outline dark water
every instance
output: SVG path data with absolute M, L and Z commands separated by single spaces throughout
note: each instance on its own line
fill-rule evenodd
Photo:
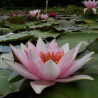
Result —
M 8 96 L 2 97 L 3 98 L 39 98 L 39 95 L 36 95 L 32 89 L 33 88 L 30 88 L 24 91 L 17 92 L 6 95 Z

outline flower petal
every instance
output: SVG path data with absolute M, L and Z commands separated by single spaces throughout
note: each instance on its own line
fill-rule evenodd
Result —
M 19 50 L 14 47 L 11 45 L 10 46 L 11 48 L 14 53 L 18 58 L 23 65 L 28 62 L 25 60 L 27 60 L 26 56 L 23 56 L 25 55 L 21 52 L 20 48 Z
M 21 50 L 19 51 L 14 47 L 11 45 L 10 45 L 13 51 L 22 64 L 31 72 L 32 72 L 32 67 L 29 62 L 27 56 L 22 53 Z
M 47 51 L 51 52 L 50 53 L 54 51 L 55 52 L 57 52 L 59 48 L 57 43 L 55 39 L 53 40 L 49 43 L 49 45 Z
M 77 55 L 77 54 L 82 43 L 83 42 L 79 43 L 76 47 L 72 49 L 63 56 L 59 62 L 58 65 L 61 70 L 61 73 L 59 77 L 63 77 L 62 76 L 64 73 L 65 72 L 70 68 L 71 65 L 72 67 L 72 64 Z
M 94 80 L 91 76 L 85 75 L 77 75 L 63 79 L 57 79 L 56 82 L 60 82 L 64 83 L 71 82 L 78 80 L 86 79 L 90 80 Z
M 28 42 L 28 49 L 35 52 L 36 54 L 40 55 L 40 53 L 36 47 L 29 41 Z
M 21 49 L 22 51 L 27 50 L 29 49 L 26 47 L 27 46 L 22 43 L 21 44 Z
M 46 46 L 42 39 L 43 38 L 38 37 L 40 38 L 38 39 L 36 47 L 38 50 L 46 53 Z
M 92 8 L 93 13 L 96 14 L 96 8 Z
M 92 52 L 90 53 L 78 60 L 74 62 L 74 63 L 62 76 L 62 77 L 66 77 L 72 74 L 78 70 L 87 62 L 90 57 L 90 56 L 94 54 L 94 52 Z
M 69 66 L 72 62 L 74 56 L 75 50 L 76 49 L 73 49 L 71 50 L 62 57 L 58 64 L 58 65 L 60 68 L 60 69 L 64 70 L 64 68 Z
M 40 74 L 42 79 L 47 80 L 55 80 L 58 76 L 60 72 L 60 70 L 56 63 L 55 64 L 52 60 L 48 60 L 39 70 L 40 70 Z
M 29 79 L 38 80 L 39 78 L 32 74 L 26 69 L 23 67 L 23 65 L 17 63 L 9 60 L 3 59 L 5 63 L 7 63 L 9 67 L 11 67 L 14 71 L 18 73 L 24 77 Z
M 84 15 L 88 9 L 89 8 L 85 8 L 84 11 Z
M 20 50 L 22 54 L 26 57 L 25 51 L 28 51 L 28 49 L 25 45 L 21 43 L 21 49 Z
M 34 52 L 32 53 L 30 50 L 28 56 L 30 63 L 31 61 L 31 65 L 33 69 L 33 72 L 37 73 L 35 74 L 39 76 L 39 70 L 40 68 L 43 64 L 43 62 L 41 58 Z
M 67 53 L 69 50 L 69 43 L 68 43 L 64 45 L 60 48 L 64 50 L 64 53 Z
M 36 94 L 40 94 L 44 89 L 55 84 L 55 82 L 50 81 L 38 80 L 40 81 L 36 81 L 30 82 L 31 87 L 32 87 Z

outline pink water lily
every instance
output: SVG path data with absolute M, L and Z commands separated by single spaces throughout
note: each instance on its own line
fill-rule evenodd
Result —
M 48 15 L 46 14 L 42 14 L 40 18 L 43 19 L 47 19 L 48 17 Z
M 84 13 L 86 13 L 87 10 L 91 9 L 92 10 L 94 14 L 96 14 L 96 10 L 98 2 L 98 1 L 92 0 L 93 1 L 89 0 L 88 1 L 84 1 L 83 3 L 87 8 L 84 9 Z
M 91 56 L 94 52 L 91 52 L 86 55 L 80 59 L 76 60 L 75 59 L 79 50 L 80 46 L 81 46 L 82 42 L 81 42 L 74 48 L 70 50 L 69 49 L 69 45 L 68 43 L 64 45 L 60 48 L 58 46 L 55 39 L 50 42 L 48 46 L 46 45 L 45 44 L 41 38 L 39 38 L 37 42 L 36 48 L 31 42 L 28 42 L 28 47 L 24 46 L 26 45 L 21 44 L 21 49 L 17 49 L 11 45 L 11 47 L 14 53 L 20 61 L 22 63 L 20 64 L 9 60 L 3 59 L 11 68 L 22 76 L 28 79 L 35 80 L 31 82 L 30 83 L 30 84 L 34 91 L 38 94 L 40 94 L 43 90 L 44 89 L 55 84 L 57 83 L 55 82 L 67 83 L 65 82 L 70 82 L 78 80 L 85 79 L 93 80 L 93 78 L 87 75 L 81 75 L 69 76 L 71 75 L 81 68 L 90 58 Z
M 39 16 L 40 12 L 40 10 L 36 10 L 32 11 L 29 11 L 29 12 L 32 17 L 36 17 Z

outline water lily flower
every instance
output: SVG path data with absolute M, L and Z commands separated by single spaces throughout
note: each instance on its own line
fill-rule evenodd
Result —
M 13 14 L 9 14 L 10 18 L 11 17 L 15 16 Z
M 87 8 L 84 9 L 84 15 L 88 10 L 92 10 L 94 14 L 96 14 L 96 10 L 98 2 L 98 1 L 92 0 L 93 1 L 90 0 L 86 1 L 88 0 L 84 1 L 83 3 Z
M 39 16 L 40 10 L 35 10 L 33 11 L 29 11 L 29 12 L 32 17 L 36 17 Z
M 25 14 L 29 14 L 30 13 L 26 11 Z
M 58 15 L 56 13 L 52 12 L 51 12 L 47 15 L 50 17 L 56 17 Z
M 72 76 L 72 74 L 76 72 L 78 70 L 89 60 L 90 60 L 91 55 L 95 52 L 91 52 L 86 55 L 80 59 L 76 60 L 75 59 L 79 50 L 80 46 L 81 46 L 82 42 L 81 42 L 74 48 L 70 50 L 69 49 L 69 45 L 68 43 L 64 45 L 60 48 L 58 46 L 55 39 L 50 42 L 48 46 L 43 42 L 42 38 L 39 38 L 37 42 L 36 48 L 31 42 L 28 42 L 28 47 L 22 44 L 21 45 L 21 49 L 17 49 L 11 45 L 11 47 L 14 53 L 17 57 L 21 63 L 22 64 L 16 63 L 16 62 L 5 59 L 3 59 L 8 65 L 10 67 L 15 71 L 21 75 L 22 76 L 28 79 L 34 80 L 35 81 L 31 81 L 30 84 L 33 89 L 36 92 L 34 93 L 40 94 L 43 90 L 44 89 L 55 84 L 58 82 L 65 83 L 74 81 L 78 80 L 85 79 L 93 80 L 93 78 L 87 75 L 76 75 Z
M 20 15 L 18 14 L 20 13 L 15 13 L 16 16 Z
M 48 15 L 46 14 L 42 14 L 40 18 L 43 19 L 47 19 L 48 17 Z
M 22 14 L 25 12 L 21 11 L 18 13 Z

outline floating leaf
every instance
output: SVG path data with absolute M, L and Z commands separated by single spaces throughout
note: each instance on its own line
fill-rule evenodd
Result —
M 97 93 L 98 89 L 97 84 L 98 86 L 98 76 L 96 75 L 92 75 L 92 78 L 93 76 L 95 80 L 94 81 L 84 80 L 78 81 L 71 83 L 65 83 L 61 84 L 63 83 L 58 83 L 55 85 L 51 87 L 46 88 L 42 93 L 43 94 L 37 95 L 36 95 L 32 89 L 28 89 L 24 91 L 11 94 L 10 94 L 6 97 L 3 98 L 9 98 L 7 97 L 12 98 L 16 97 L 18 98 L 18 97 L 22 98 L 24 97 L 29 98 L 33 97 L 31 98 L 56 98 L 54 97 L 59 98 L 91 98 L 95 97 L 93 98 L 98 98 L 98 94 Z
M 10 89 L 9 84 L 7 80 L 8 77 L 11 73 L 11 71 L 7 70 L 0 70 L 0 95 L 5 95 L 9 93 L 13 92 L 13 89 Z
M 3 38 L 1 35 L 0 40 L 0 42 L 6 42 L 19 41 L 27 40 L 31 39 L 36 40 L 34 39 L 39 37 L 39 36 L 43 38 L 51 38 L 49 37 L 56 38 L 58 36 L 62 34 L 62 33 L 55 32 L 51 30 L 49 31 L 42 31 L 38 30 L 34 30 L 32 31 L 27 31 L 16 34 L 12 34 L 3 36 Z
M 8 21 L 13 24 L 19 24 L 17 25 L 21 24 L 25 24 L 24 20 L 24 16 L 16 16 L 12 17 L 7 18 L 6 22 L 7 21 Z
M 85 47 L 87 46 L 92 42 L 98 37 L 98 33 L 88 33 L 78 32 L 76 33 L 72 33 L 65 35 L 60 36 L 57 40 L 57 41 L 59 45 L 60 46 L 61 46 L 66 43 L 69 43 L 70 47 L 73 48 L 75 48 L 73 47 L 79 43 L 79 42 L 84 41 L 83 45 L 82 46 L 80 51 L 82 51 L 87 48 Z
M 82 30 L 86 29 L 82 26 L 80 26 L 76 25 L 75 21 L 72 21 L 60 20 L 59 23 L 60 24 L 53 27 L 58 31 L 72 32 L 84 31 Z
M 8 33 L 11 32 L 11 29 L 7 28 L 0 28 L 0 35 L 3 35 Z
M 98 19 L 98 15 L 92 15 L 94 14 L 91 15 L 87 14 L 89 15 L 84 15 L 80 17 L 80 20 L 88 20 L 97 21 Z
M 96 51 L 94 52 L 98 53 L 98 38 L 88 46 L 87 49 L 91 51 Z
M 58 24 L 58 22 L 49 22 L 37 24 L 36 25 L 34 21 L 34 23 L 32 22 L 28 23 L 26 23 L 29 27 L 29 28 L 33 29 L 44 28 L 48 28 L 53 27 L 53 26 Z
M 8 27 L 13 30 L 22 30 L 26 29 L 26 25 L 24 24 L 13 24 L 9 22 L 5 22 L 4 26 L 5 25 L 7 27 Z

